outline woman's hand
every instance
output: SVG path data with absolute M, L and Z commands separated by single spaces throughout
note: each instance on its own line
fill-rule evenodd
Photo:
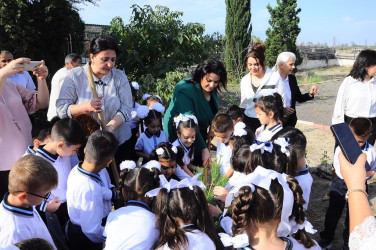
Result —
M 213 191 L 214 195 L 214 198 L 223 202 L 225 202 L 226 197 L 229 192 L 227 189 L 221 186 L 217 186 L 213 188 L 215 189 Z
M 89 102 L 88 101 L 87 106 L 88 112 L 94 112 L 98 113 L 101 112 L 102 103 L 101 101 L 103 97 L 104 96 L 100 96 L 102 97 L 94 98 Z
M 48 74 L 48 69 L 45 65 L 45 61 L 41 59 L 42 63 L 36 70 L 32 71 L 34 75 L 36 75 L 38 79 L 43 80 L 47 78 Z
M 366 175 L 365 164 L 366 160 L 366 156 L 364 153 L 359 156 L 355 164 L 354 165 L 347 161 L 347 160 L 341 151 L 339 154 L 340 170 L 348 189 L 348 190 L 355 189 L 360 189 L 365 190 Z
M 310 89 L 309 95 L 312 97 L 315 95 L 319 92 L 319 88 L 318 90 L 317 86 L 313 85 L 315 86 L 312 86 L 311 91 Z
M 284 116 L 289 116 L 295 112 L 295 110 L 293 108 L 289 107 L 285 107 L 284 110 Z
M 20 58 L 13 60 L 6 65 L 0 72 L 0 77 L 6 78 L 5 79 L 18 73 L 22 73 L 25 69 L 25 68 L 24 64 L 30 62 L 30 59 L 28 58 Z

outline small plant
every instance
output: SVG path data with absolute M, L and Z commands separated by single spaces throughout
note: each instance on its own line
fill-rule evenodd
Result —
M 320 157 L 321 164 L 326 164 L 324 165 L 328 164 L 328 162 L 330 159 L 329 155 L 328 157 L 328 152 L 326 151 L 324 151 L 321 158 Z

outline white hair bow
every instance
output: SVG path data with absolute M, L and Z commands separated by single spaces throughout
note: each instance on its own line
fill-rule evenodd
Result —
M 132 87 L 136 90 L 139 90 L 139 85 L 136 81 L 132 81 L 131 83 Z
M 163 188 L 167 189 L 167 193 L 169 193 L 171 189 L 173 189 L 177 187 L 178 181 L 174 179 L 172 179 L 169 181 L 167 181 L 166 177 L 163 175 L 159 175 L 160 181 L 160 187 L 154 189 L 150 191 L 145 194 L 145 197 L 153 197 L 158 195 L 159 191 Z
M 203 182 L 199 181 L 198 180 L 199 177 L 201 173 L 200 173 L 190 178 L 186 178 L 182 180 L 178 183 L 176 188 L 180 188 L 189 187 L 189 189 L 193 190 L 193 186 L 197 186 L 201 188 L 203 191 L 206 188 Z
M 131 170 L 132 169 L 136 168 L 136 163 L 133 161 L 129 160 L 125 160 L 122 162 L 121 163 L 119 167 L 121 171 L 125 169 Z
M 281 147 L 281 152 L 285 154 L 286 154 L 287 157 L 291 156 L 290 155 L 290 153 L 288 149 L 287 148 L 288 146 L 292 146 L 291 145 L 289 142 L 289 138 L 287 138 L 279 137 L 278 139 L 274 140 L 274 143 L 280 145 Z
M 255 189 L 254 185 L 249 183 L 249 180 L 246 179 L 248 178 L 244 178 L 243 181 L 245 181 L 241 184 L 238 183 L 238 185 L 234 186 L 229 192 L 226 197 L 225 201 L 225 205 L 223 214 L 225 215 L 227 213 L 228 209 L 232 202 L 234 198 L 238 197 L 240 188 L 247 186 L 248 186 L 251 188 L 251 192 L 254 192 L 255 190 Z
M 152 109 L 160 113 L 164 113 L 165 109 L 165 108 L 161 103 L 157 102 L 153 104 L 151 108 Z
M 247 135 L 247 131 L 245 130 L 246 126 L 243 122 L 238 122 L 234 127 L 234 131 L 233 135 L 235 136 L 239 136 L 240 137 L 246 135 Z
M 154 160 L 152 160 L 148 162 L 145 164 L 141 166 L 150 170 L 153 168 L 158 168 L 156 169 L 161 170 L 161 165 L 158 161 Z
M 180 122 L 183 121 L 189 121 L 187 120 L 191 119 L 196 123 L 194 124 L 198 125 L 198 121 L 196 117 L 196 116 L 188 114 L 181 114 L 181 112 L 178 116 L 174 117 L 174 121 L 176 125 L 176 128 L 178 128 Z
M 225 233 L 219 233 L 220 238 L 225 248 L 226 247 L 232 246 L 235 248 L 243 248 L 249 245 L 249 239 L 247 234 L 243 234 L 237 235 L 233 237 Z
M 171 148 L 174 153 L 177 154 L 178 150 L 176 146 L 172 146 Z
M 261 154 L 263 154 L 265 150 L 269 152 L 270 153 L 272 153 L 273 147 L 272 143 L 268 142 L 270 141 L 263 142 L 256 140 L 255 140 L 250 147 L 250 151 L 253 152 L 258 149 L 259 149 L 261 150 Z
M 147 93 L 145 93 L 142 97 L 142 98 L 144 101 L 148 99 L 151 95 Z
M 147 116 L 149 112 L 149 108 L 148 107 L 144 105 L 139 105 L 141 106 L 137 107 L 137 116 L 142 119 L 144 119 L 146 116 L 147 118 Z
M 157 149 L 156 150 L 157 155 L 160 155 L 158 156 L 163 155 L 164 151 L 165 150 L 161 147 Z
M 315 230 L 310 222 L 309 223 L 305 217 L 305 221 L 301 224 L 297 224 L 295 220 L 295 217 L 294 217 L 290 220 L 291 230 L 290 235 L 291 235 L 297 232 L 298 230 L 305 229 L 305 231 L 311 234 L 313 234 L 317 232 L 317 230 Z

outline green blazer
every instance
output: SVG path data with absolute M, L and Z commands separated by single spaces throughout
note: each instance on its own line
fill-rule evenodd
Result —
M 213 113 L 207 100 L 204 95 L 200 84 L 195 84 L 186 81 L 191 79 L 187 78 L 179 82 L 175 87 L 174 92 L 169 107 L 164 116 L 164 130 L 168 135 L 171 142 L 175 141 L 177 138 L 176 129 L 173 125 L 173 119 L 181 113 L 184 114 L 192 114 L 196 116 L 198 120 L 198 131 L 196 131 L 196 139 L 194 143 L 195 151 L 200 151 L 207 147 L 206 144 L 207 130 L 217 112 L 218 112 L 218 104 L 217 89 L 214 89 L 211 93 L 211 97 L 215 103 L 216 111 L 215 113 Z

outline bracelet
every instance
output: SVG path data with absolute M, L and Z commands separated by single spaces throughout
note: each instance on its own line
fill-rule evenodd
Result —
M 346 193 L 345 198 L 347 202 L 348 200 L 349 194 L 351 194 L 353 192 L 361 192 L 365 194 L 367 198 L 368 196 L 368 195 L 365 190 L 361 189 L 350 189 L 352 190 L 348 190 Z

